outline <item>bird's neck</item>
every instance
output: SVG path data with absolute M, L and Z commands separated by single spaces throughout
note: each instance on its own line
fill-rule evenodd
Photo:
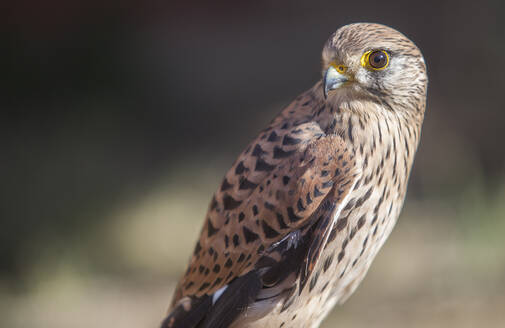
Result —
M 396 109 L 372 100 L 368 100 L 364 98 L 356 99 L 349 97 L 341 97 L 337 101 L 333 100 L 319 99 L 320 105 L 314 114 L 314 118 L 326 134 L 338 134 L 344 139 L 350 150 L 354 152 L 364 175 L 369 176 L 383 172 L 392 172 L 390 179 L 397 181 L 399 194 L 403 197 L 406 188 L 406 184 L 418 145 L 423 117 L 417 110 L 406 110 L 402 108 Z M 400 178 L 403 175 L 405 179 Z

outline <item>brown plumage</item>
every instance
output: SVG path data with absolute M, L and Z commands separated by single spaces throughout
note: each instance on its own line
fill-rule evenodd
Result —
M 427 86 L 426 68 L 421 52 L 412 42 L 399 32 L 383 25 L 359 23 L 344 26 L 332 35 L 323 49 L 323 80 L 301 95 L 278 115 L 241 154 L 226 175 L 213 198 L 200 236 L 185 274 L 178 284 L 164 327 L 317 327 L 335 303 L 342 303 L 349 297 L 364 277 L 373 259 L 391 231 L 398 217 L 405 196 L 408 178 L 418 143 L 424 114 Z

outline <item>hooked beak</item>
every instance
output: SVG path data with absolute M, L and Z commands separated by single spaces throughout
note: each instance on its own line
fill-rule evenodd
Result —
M 326 71 L 324 75 L 324 95 L 325 99 L 327 98 L 328 94 L 329 91 L 334 90 L 338 88 L 344 84 L 345 82 L 349 81 L 349 77 L 345 75 L 338 72 L 335 67 L 331 66 L 326 70 Z

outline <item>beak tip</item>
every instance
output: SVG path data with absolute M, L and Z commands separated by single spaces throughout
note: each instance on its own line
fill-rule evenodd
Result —
M 346 82 L 348 81 L 348 77 L 340 73 L 332 66 L 330 66 L 326 71 L 324 75 L 323 82 L 323 90 L 324 98 L 327 99 L 329 90 L 330 91 L 338 88 Z

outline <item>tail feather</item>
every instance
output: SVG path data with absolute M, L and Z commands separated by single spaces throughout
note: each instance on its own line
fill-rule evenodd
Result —
M 177 303 L 174 308 L 161 324 L 161 328 L 196 328 L 208 312 L 212 304 L 211 296 L 204 296 L 200 298 L 186 298 Z
M 238 316 L 248 308 L 248 306 L 254 302 L 262 286 L 261 280 L 256 270 L 253 270 L 247 274 L 234 280 L 223 293 L 216 302 L 209 313 L 198 327 L 199 328 L 224 328 L 228 327 L 236 320 Z
M 238 316 L 247 309 L 250 304 L 254 302 L 262 286 L 261 278 L 255 269 L 247 274 L 233 280 L 219 297 L 213 305 L 212 295 L 208 295 L 198 298 L 186 298 L 179 301 L 171 312 L 162 323 L 161 328 L 228 328 Z

